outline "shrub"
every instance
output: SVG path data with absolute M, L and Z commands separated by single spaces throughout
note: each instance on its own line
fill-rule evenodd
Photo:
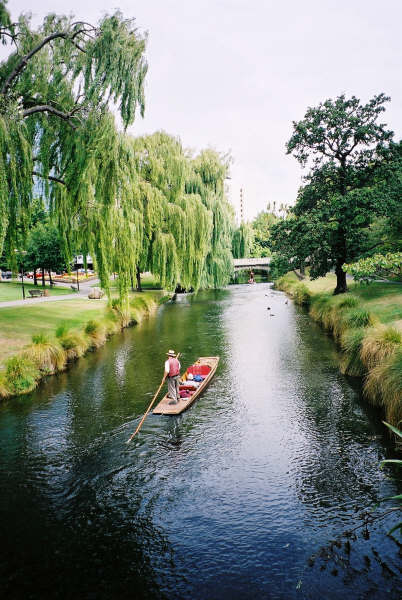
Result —
M 82 334 L 78 332 L 71 332 L 66 334 L 59 338 L 60 343 L 62 347 L 66 353 L 68 360 L 72 360 L 83 356 L 88 349 L 89 345 L 88 339 Z
M 104 324 L 106 335 L 111 335 L 121 330 L 121 321 L 119 317 L 114 310 L 110 308 L 106 310 L 104 320 Z
M 310 314 L 314 320 L 318 321 L 319 323 L 323 323 L 325 316 L 332 308 L 331 302 L 332 296 L 326 293 L 322 293 L 316 295 L 311 298 L 310 309 Z
M 339 312 L 338 317 L 334 324 L 333 331 L 335 336 L 339 338 L 344 334 L 346 330 L 354 328 L 362 328 L 376 325 L 378 322 L 377 318 L 365 308 L 358 307 Z
M 57 338 L 59 338 L 63 337 L 68 333 L 69 329 L 66 323 L 61 323 L 56 329 L 55 334 Z
M 99 323 L 93 320 L 89 320 L 85 328 L 85 333 L 89 336 L 90 342 L 90 346 L 97 348 L 101 346 L 105 343 L 106 339 L 106 331 L 104 327 Z
M 92 320 L 91 320 L 89 321 L 88 321 L 85 327 L 85 333 L 89 335 L 91 335 L 97 331 L 99 327 L 98 323 L 96 321 Z
M 384 407 L 387 421 L 394 425 L 398 425 L 402 419 L 402 349 L 398 348 L 392 355 L 372 369 L 371 369 L 366 378 L 364 386 L 364 393 L 369 400 L 374 404 Z
M 17 355 L 9 359 L 6 363 L 5 386 L 11 395 L 28 393 L 34 389 L 40 376 L 39 372 L 35 364 L 26 357 Z
M 32 344 L 25 349 L 23 353 L 23 356 L 32 361 L 40 371 L 48 374 L 56 372 L 64 369 L 66 361 L 66 356 L 61 346 L 57 343 L 51 342 L 43 333 L 32 335 Z
M 291 294 L 298 305 L 302 305 L 307 306 L 311 303 L 311 293 L 305 284 L 301 283 L 296 283 L 291 290 Z
M 352 328 L 354 329 L 347 330 L 342 337 L 341 342 L 343 353 L 341 360 L 341 369 L 342 373 L 354 376 L 361 376 L 365 374 L 366 370 L 361 358 L 361 349 L 366 330 L 363 328 Z
M 377 326 L 369 330 L 363 341 L 361 352 L 361 357 L 363 362 L 369 369 L 375 367 L 398 349 L 402 343 L 402 333 L 392 326 L 377 325 Z

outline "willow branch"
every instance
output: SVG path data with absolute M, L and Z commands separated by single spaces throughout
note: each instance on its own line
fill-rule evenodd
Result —
M 76 130 L 76 127 L 70 120 L 74 115 L 77 111 L 81 109 L 81 106 L 75 108 L 71 111 L 67 113 L 61 111 L 57 109 L 50 105 L 38 105 L 24 110 L 22 114 L 24 118 L 33 114 L 40 112 L 47 112 L 67 121 L 72 128 Z
M 88 35 L 90 35 L 87 29 L 80 29 L 72 34 L 68 31 L 58 32 L 52 34 L 46 37 L 26 55 L 21 60 L 6 80 L 2 87 L 1 92 L 3 95 L 7 92 L 12 82 L 21 72 L 27 65 L 29 60 L 47 44 L 56 38 L 68 39 L 80 50 L 85 52 L 74 40 L 75 37 L 81 33 Z M 96 29 L 91 27 L 91 31 Z
M 62 185 L 66 185 L 66 184 L 63 180 L 53 176 L 49 175 L 47 177 L 40 173 L 36 171 L 32 171 L 32 175 L 43 178 L 46 178 L 52 181 L 62 184 Z

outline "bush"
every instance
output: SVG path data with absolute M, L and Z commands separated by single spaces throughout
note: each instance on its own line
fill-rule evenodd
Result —
M 23 355 L 25 357 L 34 363 L 39 370 L 47 374 L 50 374 L 64 369 L 66 361 L 66 356 L 61 346 L 57 343 L 49 341 L 46 335 L 42 333 L 40 334 L 32 335 L 32 344 L 24 350 Z
M 363 328 L 354 328 L 345 332 L 341 340 L 341 344 L 343 352 L 343 355 L 341 359 L 341 369 L 342 373 L 354 376 L 361 376 L 365 374 L 366 370 L 361 358 L 361 350 L 366 330 Z
M 83 356 L 88 349 L 89 345 L 88 339 L 82 334 L 78 332 L 71 332 L 66 334 L 59 338 L 60 343 L 62 347 L 66 353 L 68 360 L 72 360 Z
M 5 385 L 11 395 L 28 393 L 34 389 L 40 376 L 40 374 L 36 366 L 32 361 L 25 357 L 17 355 L 9 359 L 6 363 Z
M 368 331 L 363 341 L 361 352 L 361 357 L 363 362 L 369 369 L 376 366 L 395 352 L 402 345 L 402 334 L 395 327 L 382 325 L 378 325 Z
M 301 283 L 297 283 L 291 288 L 291 292 L 290 292 L 296 303 L 296 304 L 306 306 L 310 305 L 311 299 L 311 293 L 305 284 Z
M 356 308 L 349 309 L 339 313 L 339 317 L 334 324 L 334 335 L 339 338 L 344 334 L 346 330 L 354 328 L 363 328 L 376 325 L 378 322 L 377 318 L 365 308 L 356 307 Z
M 106 339 L 106 331 L 104 327 L 99 323 L 93 320 L 89 320 L 85 328 L 85 333 L 89 336 L 90 342 L 90 346 L 97 348 L 101 346 L 105 343 Z
M 311 298 L 310 307 L 310 314 L 314 320 L 319 322 L 323 324 L 324 319 L 326 315 L 332 308 L 331 302 L 332 296 L 326 293 L 322 293 L 316 295 Z
M 402 349 L 398 348 L 388 359 L 371 369 L 366 378 L 364 386 L 364 394 L 373 404 L 384 407 L 386 418 L 391 424 L 398 426 L 402 419 Z

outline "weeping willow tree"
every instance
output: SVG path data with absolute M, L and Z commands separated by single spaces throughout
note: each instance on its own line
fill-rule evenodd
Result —
M 224 193 L 224 181 L 228 169 L 227 160 L 217 153 L 209 150 L 194 158 L 184 150 L 178 139 L 163 132 L 158 132 L 152 135 L 140 137 L 132 140 L 135 157 L 135 169 L 142 182 L 139 188 L 143 209 L 144 225 L 142 238 L 143 248 L 139 266 L 141 270 L 150 270 L 160 279 L 162 286 L 172 289 L 178 284 L 184 288 L 216 287 L 228 283 L 232 270 L 231 240 L 233 227 L 233 211 Z
M 16 24 L 12 24 L 3 1 L 0 5 L 0 39 L 11 50 L 0 66 L 0 255 L 3 249 L 12 258 L 14 248 L 22 243 L 29 217 L 34 182 L 42 181 L 42 190 L 64 237 L 66 253 L 70 254 L 77 243 L 94 254 L 103 285 L 107 286 L 110 269 L 117 268 L 122 271 L 121 285 L 123 289 L 130 263 L 138 259 L 142 229 L 137 209 L 131 201 L 134 178 L 124 161 L 133 151 L 123 135 L 118 133 L 109 106 L 116 105 L 124 127 L 132 123 L 138 110 L 143 114 L 144 108 L 143 84 L 147 66 L 144 56 L 146 39 L 136 29 L 132 20 L 125 20 L 120 12 L 103 18 L 96 26 L 64 16 L 48 15 L 39 29 L 33 29 L 29 16 L 21 16 Z
M 144 112 L 144 79 L 147 69 L 144 53 L 146 40 L 137 31 L 132 20 L 125 20 L 119 12 L 103 18 L 96 26 L 64 16 L 48 15 L 39 29 L 33 29 L 29 17 L 21 16 L 16 24 L 12 24 L 4 3 L 0 3 L 0 39 L 11 49 L 8 57 L 0 66 L 0 255 L 3 248 L 11 258 L 15 248 L 21 245 L 29 222 L 33 187 L 41 186 L 52 216 L 62 233 L 66 258 L 71 258 L 75 249 L 92 254 L 103 286 L 108 290 L 110 273 L 117 272 L 120 295 L 125 301 L 132 278 L 141 270 L 151 270 L 166 288 L 173 289 L 178 283 L 187 288 L 218 286 L 227 282 L 231 271 L 231 235 L 233 227 L 233 215 L 224 193 L 224 181 L 227 171 L 226 160 L 215 152 L 205 151 L 194 159 L 183 149 L 179 140 L 162 132 L 134 139 L 117 130 L 111 107 L 117 107 L 124 129 L 133 122 L 137 112 Z
M 252 227 L 247 223 L 241 223 L 241 225 L 235 230 L 233 234 L 232 245 L 232 253 L 234 258 L 240 258 L 249 257 L 252 248 L 253 242 L 254 237 Z
M 213 150 L 209 149 L 203 151 L 191 161 L 191 172 L 186 184 L 186 191 L 192 193 L 198 193 L 204 205 L 212 214 L 212 229 L 210 243 L 200 281 L 201 287 L 212 287 L 216 288 L 227 284 L 233 271 L 233 262 L 231 249 L 234 226 L 234 211 L 226 197 L 224 183 L 228 173 L 229 163 L 228 158 Z

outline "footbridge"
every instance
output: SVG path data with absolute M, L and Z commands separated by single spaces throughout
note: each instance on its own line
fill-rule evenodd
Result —
M 250 269 L 267 270 L 268 272 L 271 259 L 270 257 L 264 257 L 262 258 L 247 258 L 235 259 L 233 260 L 235 273 L 237 271 Z

